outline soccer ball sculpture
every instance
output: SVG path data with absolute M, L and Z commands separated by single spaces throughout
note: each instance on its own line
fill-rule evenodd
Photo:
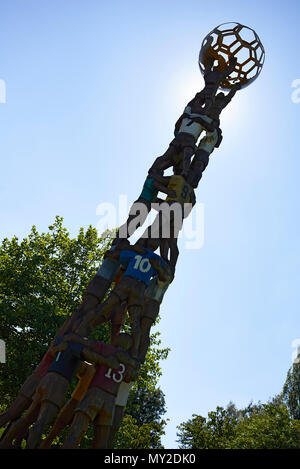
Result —
M 242 88 L 246 87 L 257 78 L 261 71 L 264 63 L 265 55 L 264 48 L 256 32 L 251 28 L 239 23 L 223 23 L 212 30 L 203 40 L 199 56 L 199 64 L 201 72 L 203 73 L 209 56 L 214 57 L 218 64 L 218 68 L 221 70 L 226 68 L 226 64 L 231 56 L 236 56 L 237 62 L 234 71 L 221 82 L 220 87 L 225 90 L 232 89 L 234 85 L 240 83 Z

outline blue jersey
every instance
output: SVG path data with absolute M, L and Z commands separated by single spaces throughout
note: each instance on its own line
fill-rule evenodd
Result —
M 82 361 L 81 353 L 84 347 L 82 344 L 74 342 L 70 342 L 67 349 L 64 351 L 57 353 L 52 363 L 48 369 L 48 372 L 55 372 L 61 375 L 66 378 L 70 383 L 75 375 L 80 365 L 81 359 Z
M 122 250 L 120 256 L 120 264 L 127 266 L 127 268 L 123 275 L 135 278 L 140 280 L 144 282 L 148 286 L 153 275 L 156 275 L 156 270 L 152 266 L 149 259 L 154 258 L 158 258 L 163 264 L 164 262 L 159 255 L 155 254 L 149 249 L 145 249 L 147 253 L 142 255 L 136 252 L 128 250 Z
M 143 188 L 143 189 L 139 197 L 140 198 L 142 198 L 150 202 L 153 202 L 157 196 L 158 192 L 158 191 L 153 185 L 155 181 L 155 179 L 148 177 L 145 182 Z

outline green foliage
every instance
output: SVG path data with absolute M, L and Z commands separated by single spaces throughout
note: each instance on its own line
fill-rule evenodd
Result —
M 291 414 L 294 419 L 300 420 L 300 363 L 294 363 L 288 372 L 287 377 L 283 389 L 283 394 L 282 392 L 283 399 L 287 406 Z
M 153 389 L 139 386 L 135 386 L 130 394 L 127 404 L 126 411 L 127 414 L 131 414 L 138 424 L 138 425 L 142 425 L 146 423 L 159 422 L 161 415 L 165 414 L 166 410 L 165 405 L 165 400 L 164 395 L 160 388 L 155 388 Z
M 181 448 L 206 449 L 289 449 L 300 448 L 300 422 L 292 418 L 287 408 L 283 402 L 278 399 L 276 399 L 271 402 L 254 406 L 251 404 L 245 409 L 237 410 L 232 403 L 225 409 L 218 406 L 215 412 L 209 412 L 207 418 L 197 415 L 193 415 L 191 419 L 184 423 L 178 426 L 178 439 Z
M 217 407 L 215 411 L 208 413 L 208 419 L 194 414 L 190 420 L 178 426 L 178 439 L 181 448 L 204 449 L 223 449 L 228 441 L 233 438 L 237 421 L 236 415 L 221 407 Z
M 287 408 L 283 403 L 278 405 L 273 403 L 263 404 L 261 411 L 254 412 L 247 418 L 241 419 L 236 426 L 235 437 L 228 442 L 228 448 L 235 449 L 289 449 L 300 448 L 300 422 L 291 418 Z
M 15 237 L 10 240 L 4 239 L 0 247 L 0 338 L 6 342 L 6 363 L 0 365 L 0 401 L 3 406 L 9 405 L 16 396 L 21 385 L 41 360 L 55 334 L 68 315 L 78 308 L 87 285 L 93 277 L 101 264 L 105 252 L 110 245 L 113 233 L 107 232 L 99 239 L 96 229 L 90 226 L 87 230 L 81 228 L 77 237 L 71 238 L 60 217 L 56 217 L 55 221 L 47 233 L 39 233 L 34 226 L 28 237 L 20 241 Z M 160 349 L 159 333 L 151 337 L 151 345 L 138 380 L 130 394 L 134 403 L 134 393 L 150 390 L 154 400 L 148 399 L 149 410 L 148 414 L 155 413 L 155 420 L 140 423 L 128 415 L 118 435 L 118 446 L 129 445 L 126 431 L 133 435 L 140 430 L 141 436 L 135 441 L 144 448 L 146 444 L 160 446 L 160 436 L 163 432 L 164 422 L 159 419 L 159 413 L 164 411 L 164 397 L 160 394 L 160 402 L 155 393 L 155 387 L 161 372 L 159 361 L 167 357 L 168 349 Z M 103 324 L 93 334 L 94 339 L 109 342 L 109 325 Z M 92 436 L 91 428 L 82 442 L 81 447 L 90 447 Z M 130 410 L 136 415 L 138 414 L 133 403 Z M 159 409 L 154 412 L 155 404 Z
M 105 239 L 99 239 L 96 230 L 90 226 L 86 231 L 80 229 L 77 238 L 71 239 L 66 229 L 62 224 L 62 218 L 57 217 L 54 224 L 48 228 L 50 232 L 39 234 L 34 226 L 28 237 L 19 242 L 15 236 L 12 240 L 4 239 L 0 248 L 0 338 L 6 341 L 7 362 L 0 366 L 0 396 L 2 401 L 9 401 L 17 392 L 20 386 L 38 363 L 48 347 L 56 332 L 67 316 L 79 306 L 84 290 L 90 280 L 94 275 L 111 240 L 108 234 Z M 102 332 L 98 339 L 104 339 Z
M 139 426 L 137 420 L 127 413 L 123 419 L 120 429 L 115 439 L 114 444 L 114 449 L 139 449 L 162 448 L 161 441 L 161 437 L 164 433 L 163 427 L 165 426 L 165 421 L 144 423 Z

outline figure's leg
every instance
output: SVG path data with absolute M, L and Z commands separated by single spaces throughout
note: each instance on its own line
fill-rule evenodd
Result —
M 193 160 L 187 177 L 187 181 L 193 188 L 197 188 L 200 181 L 202 177 L 202 173 L 203 173 L 207 166 L 209 161 L 209 157 L 210 153 L 209 152 L 202 149 L 200 149 L 196 151 L 196 152 Z
M 13 449 L 15 445 L 15 433 L 19 433 L 17 432 L 19 431 L 16 432 L 16 427 L 20 425 L 22 418 L 20 418 L 10 423 L 6 430 L 3 434 L 1 438 L 0 445 L 0 449 Z M 27 425 L 26 428 L 28 428 Z
M 20 394 L 18 394 L 15 400 L 12 404 L 5 412 L 0 415 L 0 427 L 2 427 L 7 423 L 10 421 L 16 420 L 17 418 L 21 416 L 21 415 L 30 405 L 32 401 L 33 400 L 29 398 Z
M 131 350 L 131 354 L 134 359 L 136 359 L 138 355 L 139 345 L 140 345 L 141 331 L 141 318 L 142 306 L 139 304 L 130 304 L 132 305 L 128 305 L 129 321 L 130 321 L 131 329 L 131 333 L 133 340 L 133 344 Z
M 49 401 L 41 401 L 41 407 L 38 419 L 34 425 L 30 428 L 27 441 L 26 448 L 29 449 L 34 449 L 37 445 L 41 437 L 43 431 L 46 426 L 51 423 L 59 409 L 57 405 Z
M 13 447 L 13 442 L 15 438 L 19 438 L 22 432 L 23 436 L 24 429 L 28 429 L 35 419 L 40 408 L 40 404 L 39 395 L 37 394 L 34 399 L 31 405 L 25 415 L 14 422 L 13 423 L 1 441 L 0 445 L 0 449 L 5 449 Z
M 110 431 L 109 436 L 107 442 L 107 449 L 112 449 L 113 447 L 113 443 L 115 436 L 119 429 L 124 415 L 125 410 L 125 406 L 121 406 L 117 405 L 115 407 L 114 417 L 112 426 L 109 427 Z
M 108 445 L 108 443 L 111 430 L 112 427 L 108 425 L 97 425 L 95 422 L 94 427 L 94 436 L 92 448 L 95 449 L 107 449 L 112 447 Z
M 100 412 L 98 414 L 97 418 L 94 419 L 94 432 L 93 449 L 106 449 L 110 447 L 108 445 L 110 433 L 114 418 L 115 407 L 115 399 L 112 395 L 108 395 L 104 390 L 103 394 L 103 405 Z
M 64 449 L 72 449 L 77 448 L 82 438 L 86 432 L 88 428 L 90 422 L 90 418 L 87 414 L 83 412 L 78 410 L 75 414 L 71 427 L 70 431 L 62 447 Z
M 120 303 L 119 297 L 112 291 L 110 295 L 107 300 L 89 313 L 82 321 L 80 325 L 74 332 L 81 336 L 88 336 L 95 327 L 100 324 L 109 320 L 109 313 L 116 305 Z
M 169 261 L 168 257 L 169 249 L 169 240 L 165 238 L 161 238 L 159 242 L 160 254 L 161 258 L 167 262 Z
M 186 177 L 188 173 L 190 167 L 191 161 L 191 159 L 194 153 L 194 148 L 188 146 L 184 148 L 183 155 L 183 169 L 181 175 L 184 177 Z
M 21 447 L 21 445 L 22 441 L 27 439 L 28 433 L 29 428 L 32 423 L 35 422 L 38 417 L 39 413 L 39 407 L 38 405 L 32 413 L 29 421 L 25 422 L 18 427 L 18 431 L 16 432 L 13 447 L 17 449 L 17 448 Z
M 110 342 L 113 346 L 117 337 L 120 333 L 121 329 L 123 325 L 123 323 L 118 323 L 120 324 L 114 323 L 112 323 L 111 328 L 111 333 Z
M 178 152 L 178 148 L 175 144 L 170 144 L 166 152 L 161 156 L 157 158 L 156 159 L 151 167 L 148 171 L 149 175 L 161 174 L 161 172 L 170 167 L 173 166 L 173 160 L 176 155 Z
M 50 448 L 52 443 L 56 436 L 60 434 L 64 428 L 70 424 L 74 415 L 75 410 L 78 404 L 78 400 L 71 398 L 69 400 L 61 410 L 49 434 L 46 439 L 44 439 L 40 447 L 42 449 L 46 449 Z
M 138 198 L 133 204 L 130 209 L 129 215 L 127 221 L 122 225 L 120 227 L 116 234 L 116 238 L 129 238 L 138 228 L 144 224 L 151 209 L 151 202 L 143 198 Z
M 147 317 L 142 317 L 141 324 L 141 336 L 139 349 L 138 358 L 139 363 L 144 363 L 145 359 L 150 343 L 150 330 L 153 324 L 153 320 Z
M 114 342 L 125 322 L 126 316 L 127 306 L 127 302 L 123 302 L 122 304 L 117 306 L 111 314 L 111 344 L 114 344 Z
M 111 281 L 101 276 L 96 274 L 92 280 L 89 283 L 87 287 L 85 296 L 82 303 L 76 312 L 72 316 L 67 329 L 65 332 L 66 333 L 72 330 L 76 330 L 79 326 L 81 322 L 86 315 L 96 308 L 103 299 L 111 284 Z

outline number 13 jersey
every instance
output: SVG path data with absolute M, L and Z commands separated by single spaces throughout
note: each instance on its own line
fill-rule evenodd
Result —
M 99 365 L 96 370 L 95 374 L 88 388 L 96 387 L 100 388 L 116 396 L 117 396 L 120 384 L 123 380 L 125 374 L 127 370 L 127 366 L 121 362 L 119 369 L 112 369 L 105 365 Z M 100 354 L 106 356 L 115 354 L 116 348 L 111 345 L 98 342 L 94 348 L 94 351 Z

